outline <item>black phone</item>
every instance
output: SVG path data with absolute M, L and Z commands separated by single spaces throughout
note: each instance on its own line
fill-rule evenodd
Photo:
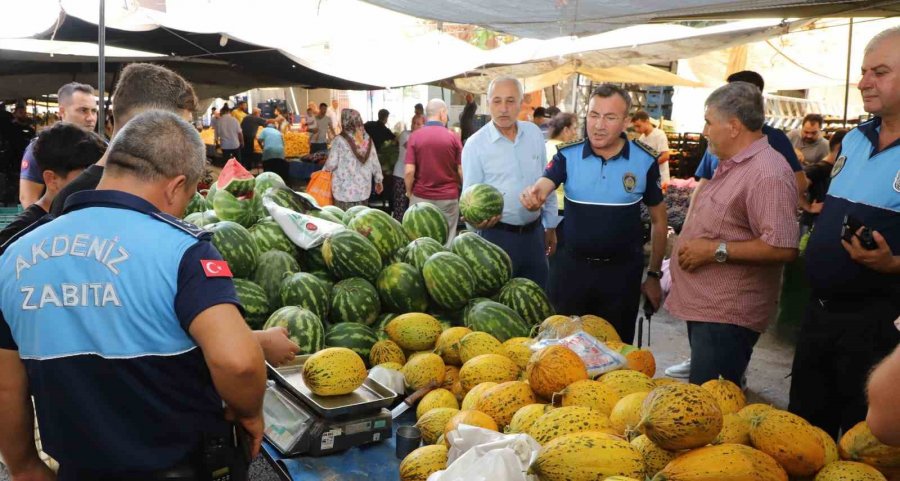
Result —
M 841 238 L 849 243 L 851 243 L 854 236 L 858 238 L 862 247 L 868 250 L 874 250 L 878 247 L 872 235 L 872 231 L 867 227 L 858 219 L 849 214 L 844 216 L 841 234 Z

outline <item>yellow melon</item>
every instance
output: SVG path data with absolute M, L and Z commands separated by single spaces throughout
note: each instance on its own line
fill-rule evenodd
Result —
M 664 385 L 677 383 L 681 383 L 683 382 L 676 379 L 665 377 L 661 377 L 663 378 L 654 378 L 653 381 L 655 387 L 659 387 Z
M 498 354 L 484 354 L 471 359 L 464 364 L 460 370 L 460 381 L 464 390 L 468 391 L 479 384 L 486 382 L 495 382 L 499 383 L 516 380 L 519 376 L 520 370 L 513 361 L 506 357 Z
M 719 434 L 723 423 L 723 417 L 716 401 L 710 393 L 699 386 L 691 384 L 671 384 L 654 389 L 645 400 L 642 409 L 642 417 L 638 429 L 660 447 L 669 450 L 693 449 L 708 444 Z
M 401 371 L 403 366 L 400 364 L 393 362 L 386 362 L 376 365 L 381 367 L 398 371 Z
M 716 399 L 723 414 L 729 414 L 738 412 L 746 406 L 746 398 L 741 388 L 731 381 L 725 379 L 720 376 L 718 379 L 708 381 L 702 384 L 702 387 L 711 393 Z
M 840 456 L 837 444 L 833 438 L 826 432 L 817 426 L 812 427 L 822 442 L 825 452 L 825 465 L 827 465 L 840 460 Z
M 756 417 L 769 410 L 774 409 L 771 405 L 758 403 L 756 403 L 747 405 L 738 412 L 739 415 L 744 418 L 751 423 Z
M 610 388 L 596 381 L 587 379 L 574 382 L 565 388 L 557 397 L 560 402 L 561 406 L 583 406 L 591 408 L 609 416 L 618 400 L 618 394 Z
M 815 475 L 814 481 L 889 481 L 883 474 L 873 467 L 863 463 L 850 461 L 837 461 L 827 465 Z
M 389 340 L 382 340 L 375 343 L 371 348 L 369 357 L 370 365 L 374 366 L 382 363 L 393 362 L 402 365 L 406 363 L 406 357 L 399 345 Z
M 636 428 L 642 418 L 642 406 L 644 399 L 648 396 L 649 392 L 638 392 L 627 395 L 617 402 L 609 417 L 612 426 L 619 434 L 628 438 L 634 437 Z
M 403 373 L 406 383 L 408 389 L 414 391 L 422 388 L 434 383 L 435 386 L 439 386 L 443 383 L 445 374 L 445 366 L 442 359 L 438 355 L 431 353 L 417 353 L 412 355 L 403 367 L 401 371 Z
M 711 443 L 712 445 L 727 444 L 736 444 L 751 445 L 750 438 L 750 422 L 736 413 L 730 413 L 723 416 L 723 426 L 720 432 Z
M 460 411 L 459 409 L 449 408 L 436 408 L 430 410 L 418 419 L 416 426 L 420 431 L 425 444 L 434 444 L 440 435 L 444 434 L 444 429 L 448 421 Z
M 530 347 L 533 342 L 533 339 L 522 337 L 510 338 L 502 344 L 502 354 L 513 360 L 520 369 L 524 371 L 533 352 Z
M 627 369 L 640 372 L 651 378 L 656 374 L 656 363 L 654 355 L 647 349 L 639 349 L 630 345 L 625 345 L 619 352 L 626 357 L 627 365 Z
M 348 394 L 360 387 L 368 376 L 363 359 L 355 352 L 349 349 L 340 347 L 334 347 L 321 350 L 310 356 L 303 365 L 302 376 L 307 387 L 315 394 L 321 396 L 334 396 Z
M 447 423 L 444 428 L 444 433 L 446 437 L 449 432 L 456 430 L 459 426 L 464 424 L 478 427 L 489 430 L 498 431 L 498 427 L 496 423 L 491 417 L 484 413 L 476 410 L 462 410 L 452 417 Z
M 426 481 L 429 476 L 435 472 L 441 470 L 446 469 L 448 458 L 448 450 L 446 446 L 440 445 L 432 445 L 418 448 L 411 453 L 401 462 L 399 467 L 400 481 Z
M 778 461 L 790 476 L 810 476 L 814 474 L 824 466 L 825 454 L 823 443 L 816 432 L 809 423 L 800 417 L 785 411 L 773 409 L 763 413 L 751 422 L 750 437 L 753 446 L 771 456 Z
M 617 341 L 621 342 L 621 339 L 615 328 L 606 320 L 598 316 L 587 314 L 580 316 L 583 330 L 599 340 L 606 342 L 607 341 Z
M 617 434 L 616 430 L 612 428 L 609 419 L 602 414 L 589 408 L 578 406 L 554 408 L 541 416 L 528 428 L 527 433 L 540 443 L 544 444 L 562 435 L 579 432 L 590 431 L 599 431 L 611 434 Z
M 545 404 L 534 403 L 519 408 L 511 419 L 505 431 L 509 433 L 521 433 L 525 432 L 544 414 L 550 410 L 552 406 Z
M 643 480 L 645 475 L 643 458 L 639 451 L 626 441 L 614 438 L 599 432 L 579 432 L 558 437 L 544 445 L 529 470 L 529 474 L 535 474 L 543 481 L 593 481 L 605 479 L 611 476 L 622 476 Z
M 865 421 L 854 426 L 841 437 L 839 444 L 839 450 L 842 459 L 862 462 L 876 468 L 889 478 L 893 475 L 900 478 L 900 447 L 889 446 L 880 442 L 873 434 Z
M 659 481 L 788 481 L 788 477 L 783 468 L 769 455 L 748 446 L 736 444 L 721 444 L 723 445 L 702 447 L 678 456 L 666 465 L 653 479 Z
M 616 403 L 626 395 L 638 392 L 648 392 L 656 388 L 653 380 L 644 374 L 636 371 L 624 370 L 618 370 L 603 374 L 598 380 L 598 382 L 612 390 L 615 396 Z
M 478 331 L 467 334 L 460 339 L 459 344 L 459 353 L 460 361 L 464 364 L 475 357 L 486 354 L 502 354 L 502 346 L 501 342 L 491 335 L 485 332 Z
M 433 348 L 442 330 L 440 322 L 431 315 L 423 313 L 406 313 L 398 316 L 389 322 L 384 330 L 390 339 L 404 349 L 410 351 L 421 351 Z
M 544 348 L 534 353 L 528 363 L 526 373 L 530 385 L 533 391 L 544 399 L 552 399 L 554 393 L 558 393 L 574 382 L 588 378 L 587 370 L 584 363 L 578 355 L 570 349 L 561 345 L 553 345 Z
M 510 422 L 514 414 L 522 407 L 536 402 L 534 394 L 527 383 L 519 381 L 509 381 L 497 385 L 487 390 L 478 399 L 475 404 L 475 409 L 491 416 L 500 428 L 505 428 Z
M 447 365 L 462 366 L 460 354 L 460 340 L 466 335 L 473 331 L 465 327 L 451 327 L 440 334 L 436 343 L 435 352 L 440 355 Z
M 666 450 L 653 443 L 646 435 L 641 435 L 631 440 L 631 444 L 641 453 L 645 462 L 646 474 L 649 477 L 653 477 L 679 454 L 675 452 Z
M 457 400 L 461 402 L 464 395 L 462 392 L 461 384 L 459 382 L 459 368 L 451 365 L 445 365 L 445 373 L 444 380 L 441 387 L 450 391 L 457 397 Z
M 465 395 L 461 405 L 461 410 L 473 410 L 480 397 L 488 390 L 493 387 L 498 385 L 500 383 L 494 382 L 483 382 L 470 389 Z
M 416 415 L 417 419 L 422 417 L 426 413 L 432 409 L 441 407 L 458 409 L 459 405 L 454 395 L 450 391 L 440 388 L 427 393 L 419 402 L 416 409 Z

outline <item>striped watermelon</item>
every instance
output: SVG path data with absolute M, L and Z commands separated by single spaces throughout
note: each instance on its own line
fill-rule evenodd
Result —
M 392 264 L 399 263 L 405 263 L 406 256 L 407 254 L 408 246 L 404 246 L 395 252 L 391 257 L 391 258 L 384 262 L 386 267 Z
M 346 210 L 343 218 L 345 223 L 349 225 L 352 220 L 359 214 L 364 211 L 370 209 L 370 207 L 363 205 L 356 205 Z
M 195 192 L 191 200 L 188 204 L 186 208 L 184 213 L 184 217 L 194 213 L 199 213 L 204 212 L 212 208 L 210 204 L 203 195 L 202 196 L 199 192 Z
M 283 178 L 279 175 L 273 172 L 263 172 L 256 176 L 254 188 L 254 196 L 261 198 L 269 188 L 276 187 L 286 187 L 286 184 Z
M 488 301 L 491 301 L 492 299 L 484 297 L 476 297 L 469 300 L 465 307 L 462 310 L 461 318 L 463 325 L 468 325 L 467 318 L 469 313 L 475 305 Z
M 308 249 L 298 248 L 298 254 L 297 258 L 302 270 L 307 272 L 318 271 L 327 271 L 327 265 L 325 262 L 322 252 L 322 245 Z
M 388 335 L 384 330 L 391 320 L 398 316 L 398 314 L 392 313 L 381 313 L 376 321 L 372 326 L 378 340 L 385 340 L 389 339 Z
M 283 282 L 280 289 L 280 297 L 281 305 L 290 305 L 299 306 L 309 310 L 316 314 L 323 322 L 327 322 L 329 318 L 331 288 L 329 284 L 312 274 L 304 272 L 298 272 L 286 278 Z
M 279 250 L 294 256 L 298 256 L 298 247 L 290 240 L 276 221 L 270 217 L 265 217 L 252 226 L 249 230 L 260 251 L 265 252 L 269 250 Z
M 335 324 L 345 322 L 352 322 L 370 325 L 376 321 L 380 312 L 380 302 L 377 290 L 370 282 L 361 278 L 349 278 L 341 281 L 334 285 L 331 298 L 330 321 Z
M 300 348 L 299 354 L 312 354 L 324 348 L 324 328 L 320 318 L 310 311 L 296 306 L 285 306 L 274 312 L 264 324 L 263 329 L 268 329 L 274 327 L 285 327 L 291 340 L 298 344 Z
M 229 221 L 220 221 L 203 227 L 213 233 L 212 243 L 229 265 L 231 271 L 235 277 L 244 278 L 249 278 L 256 268 L 259 252 L 257 247 L 249 231 L 239 224 Z
M 197 212 L 190 214 L 184 218 L 185 221 L 193 224 L 199 227 L 203 227 L 210 224 L 215 223 L 220 221 L 213 210 L 209 210 L 202 212 Z
M 433 311 L 428 313 L 440 322 L 444 329 L 455 326 L 463 326 L 463 313 L 464 309 L 453 311 Z
M 237 278 L 233 280 L 238 298 L 244 310 L 244 316 L 247 323 L 251 329 L 256 330 L 260 329 L 266 321 L 270 313 L 270 309 L 268 299 L 264 289 L 257 284 L 249 280 Z
M 358 214 L 348 223 L 349 228 L 359 233 L 369 240 L 376 248 L 383 259 L 388 259 L 398 250 L 409 242 L 401 224 L 388 214 L 376 209 L 369 209 Z
M 355 323 L 342 323 L 331 326 L 325 333 L 325 347 L 341 347 L 348 348 L 360 355 L 364 361 L 368 364 L 369 355 L 372 347 L 378 340 L 374 331 L 369 327 L 363 324 Z
M 206 199 L 210 206 L 210 209 L 212 209 L 212 203 L 214 199 L 215 195 L 217 191 L 216 183 L 214 181 L 210 186 L 206 193 Z
M 477 303 L 469 309 L 465 318 L 466 327 L 475 331 L 487 332 L 502 342 L 515 337 L 529 337 L 530 328 L 517 312 L 506 306 L 497 302 L 487 300 Z
M 222 169 L 215 184 L 219 192 L 225 191 L 237 196 L 243 196 L 253 192 L 255 185 L 255 179 L 253 175 L 236 160 L 233 158 L 228 160 Z
M 277 205 L 290 209 L 296 212 L 304 213 L 312 209 L 315 204 L 305 197 L 285 186 L 271 186 L 265 193 L 263 197 L 269 199 Z
M 270 306 L 277 306 L 281 304 L 280 291 L 283 281 L 292 274 L 300 270 L 298 263 L 290 254 L 277 250 L 269 250 L 260 255 L 258 260 L 257 267 L 251 279 L 266 291 Z
M 327 210 L 309 210 L 306 214 L 312 217 L 314 217 L 334 223 L 341 225 L 345 225 L 344 224 L 341 218 L 333 214 Z
M 344 223 L 345 211 L 338 207 L 333 205 L 323 206 L 322 210 L 327 212 L 335 217 L 341 221 L 341 223 Z
M 382 267 L 382 260 L 377 249 L 371 242 L 354 230 L 346 229 L 337 232 L 329 236 L 324 242 L 322 248 L 322 255 L 328 269 L 335 278 L 342 279 L 361 277 L 374 283 Z
M 483 296 L 491 296 L 499 290 L 510 278 L 512 274 L 512 263 L 510 257 L 503 249 L 472 232 L 464 232 L 453 239 L 450 250 L 465 260 L 474 273 L 475 287 L 475 294 Z
M 257 213 L 252 198 L 239 198 L 224 190 L 219 190 L 216 194 L 213 203 L 213 207 L 216 214 L 219 219 L 236 222 L 245 227 L 250 227 L 257 221 Z
M 433 204 L 426 202 L 420 202 L 410 206 L 403 216 L 402 225 L 411 239 L 416 239 L 424 237 L 429 237 L 434 239 L 442 245 L 446 244 L 449 233 L 449 229 L 447 221 L 442 211 Z
M 327 284 L 329 288 L 329 292 L 333 287 L 333 286 L 336 281 L 332 276 L 331 273 L 326 270 L 316 270 L 308 272 L 315 276 Z
M 384 268 L 376 280 L 376 288 L 381 299 L 383 310 L 391 312 L 405 313 L 412 312 L 424 312 L 428 306 L 427 292 L 420 272 L 414 267 L 405 263 L 394 263 Z
M 437 241 L 429 237 L 422 237 L 409 243 L 406 249 L 404 258 L 405 262 L 412 265 L 421 271 L 426 261 L 435 253 L 445 251 L 443 245 Z
M 445 309 L 455 310 L 464 306 L 474 293 L 474 274 L 465 261 L 457 255 L 449 252 L 439 252 L 434 254 L 425 262 L 422 271 L 428 293 L 438 306 Z
M 536 325 L 554 314 L 553 309 L 545 292 L 539 285 L 527 278 L 513 278 L 501 288 L 498 297 L 499 302 L 515 310 L 528 325 Z
M 502 215 L 504 204 L 503 194 L 493 186 L 479 183 L 471 185 L 462 192 L 459 203 L 460 211 L 466 222 L 477 225 L 498 215 Z

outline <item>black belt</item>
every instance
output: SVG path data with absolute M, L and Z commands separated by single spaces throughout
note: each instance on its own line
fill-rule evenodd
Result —
M 601 265 L 622 263 L 631 262 L 640 257 L 633 255 L 587 255 L 576 251 L 570 247 L 565 246 L 561 249 L 574 259 L 596 265 Z
M 523 225 L 514 225 L 501 222 L 498 222 L 493 228 L 506 231 L 511 232 L 518 234 L 528 233 L 532 231 L 541 224 L 541 219 L 539 218 L 534 221 L 530 223 Z

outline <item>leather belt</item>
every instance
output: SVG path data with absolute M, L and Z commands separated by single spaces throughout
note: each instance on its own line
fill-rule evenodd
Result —
M 530 223 L 523 225 L 514 225 L 501 222 L 498 222 L 493 228 L 506 231 L 511 232 L 518 234 L 528 233 L 532 231 L 541 224 L 541 219 L 539 218 Z

